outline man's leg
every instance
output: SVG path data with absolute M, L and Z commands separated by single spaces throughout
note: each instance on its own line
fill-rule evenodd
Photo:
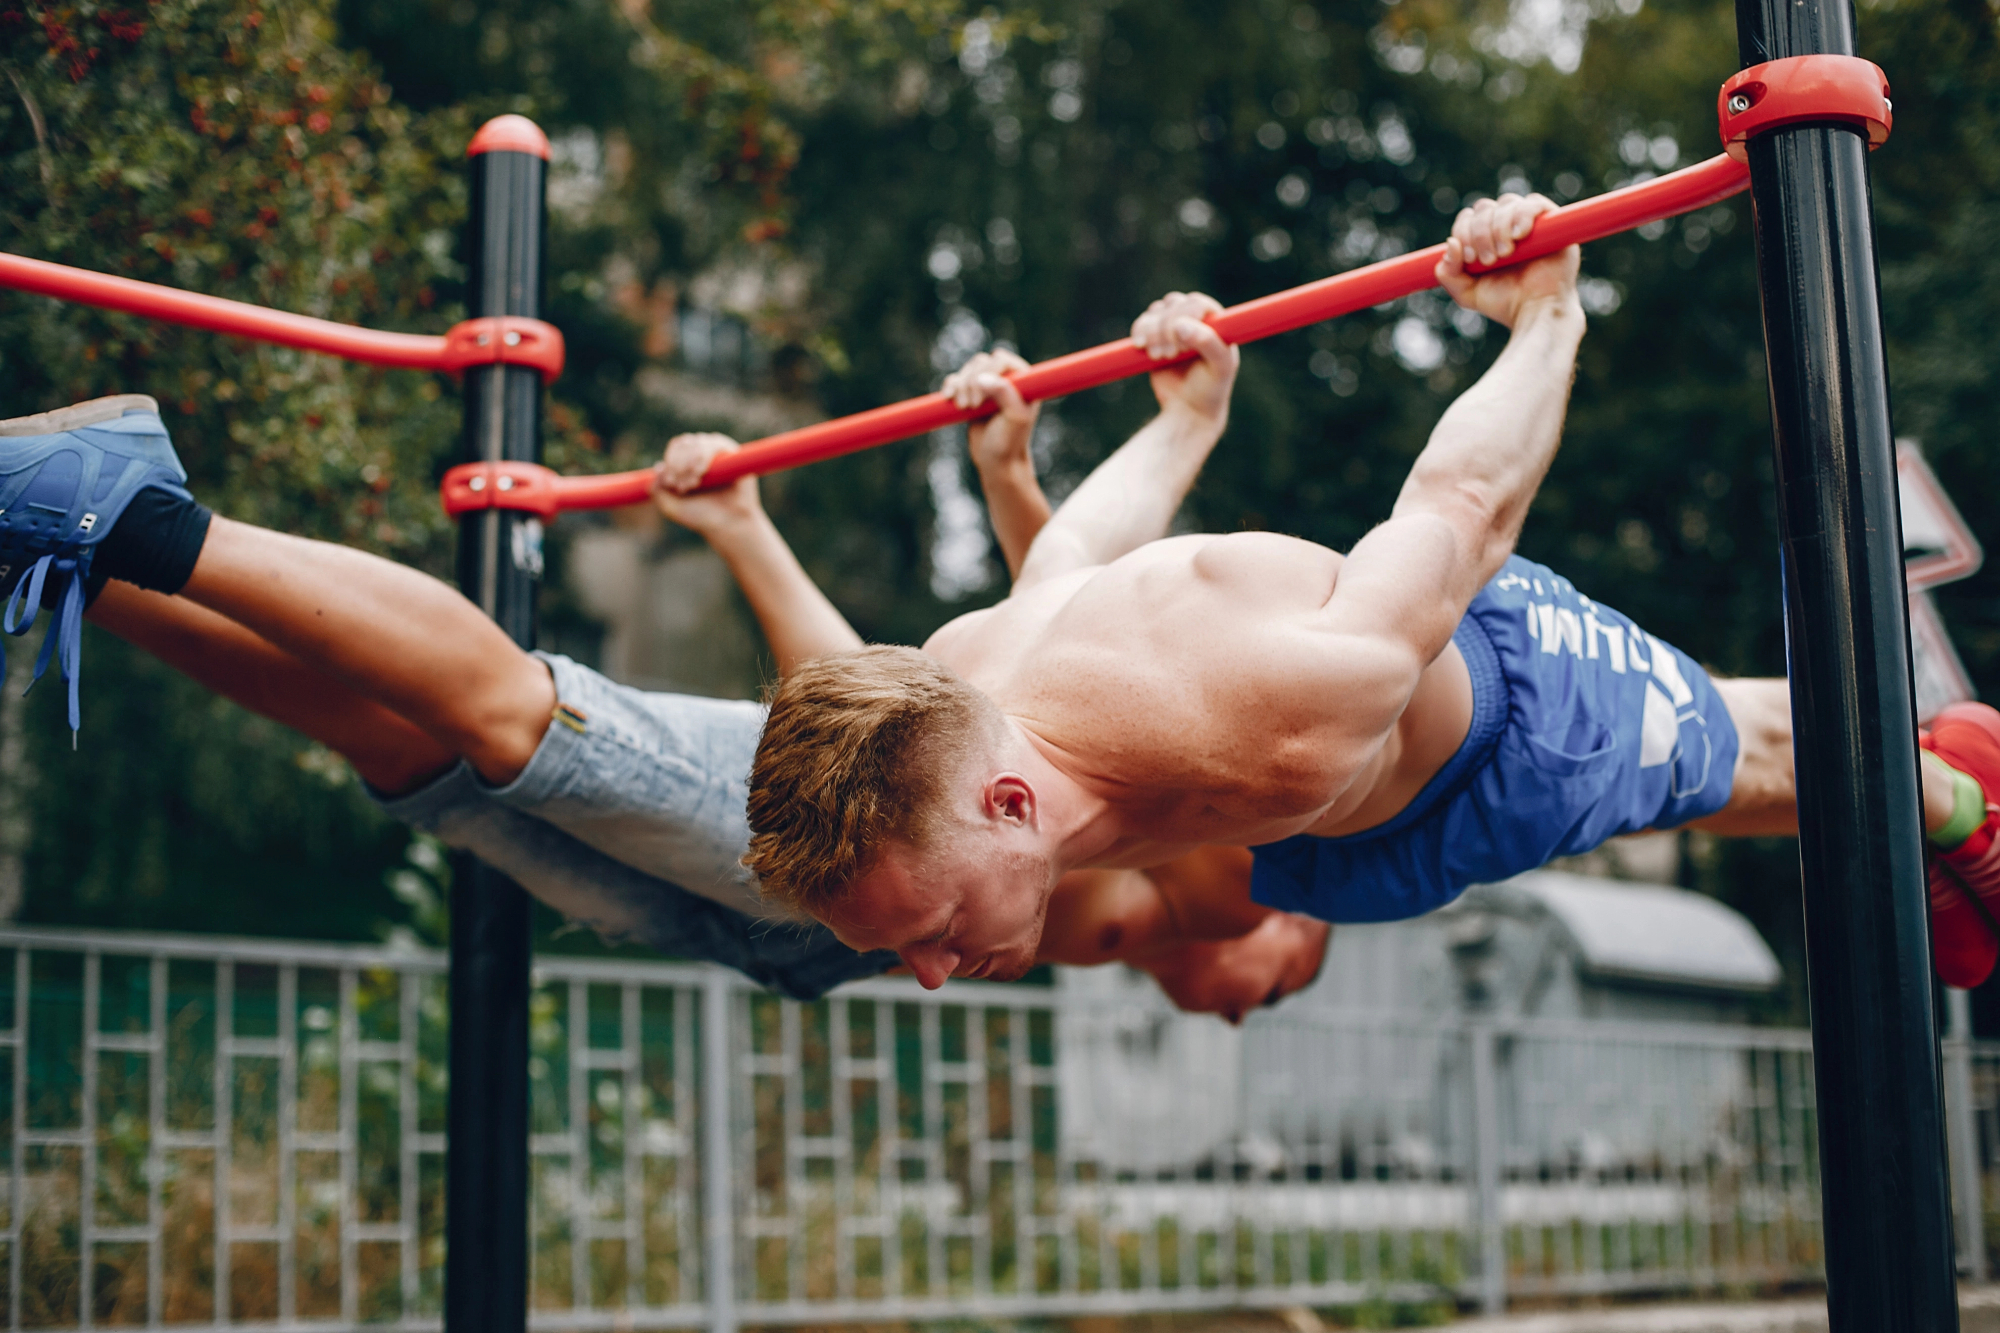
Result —
M 1919 766 L 1926 833 L 1933 847 L 1928 873 L 1933 953 L 1940 976 L 1950 985 L 1967 988 L 1984 982 L 2000 959 L 2000 940 L 1994 920 L 2000 913 L 2000 822 L 1986 792 L 2000 795 L 2000 715 L 1976 703 L 1948 710 L 1933 722 Z M 1738 732 L 1740 751 L 1729 803 L 1715 814 L 1688 826 L 1728 836 L 1791 836 L 1798 832 L 1789 689 L 1784 679 L 1734 680 L 1711 678 Z
M 389 708 L 295 658 L 237 623 L 189 601 L 114 582 L 107 584 L 88 614 L 88 619 L 156 657 L 216 693 L 318 741 L 345 757 L 369 785 L 390 796 L 413 790 L 450 768 L 459 757 Z
M 1726 836 L 1797 836 L 1798 828 L 1789 687 L 1785 679 L 1734 679 L 1711 677 L 1711 684 L 1724 703 L 1737 732 L 1740 747 L 1729 802 L 1716 813 L 1686 826 Z M 1926 831 L 1934 833 L 1945 827 L 1954 810 L 1954 792 L 1950 776 L 1927 762 L 1921 766 Z
M 180 595 L 244 627 L 284 652 L 403 717 L 451 754 L 460 755 L 490 784 L 504 785 L 520 775 L 540 743 L 557 700 L 550 672 L 459 593 L 426 574 L 350 548 L 272 532 L 219 517 L 214 518 L 194 569 Z
M 92 606 L 91 620 L 155 655 L 217 693 L 318 740 L 346 756 L 363 778 L 384 794 L 415 793 L 407 799 L 386 801 L 384 809 L 455 846 L 467 847 L 573 921 L 589 926 L 611 941 L 632 939 L 676 956 L 723 963 L 795 999 L 814 1000 L 842 981 L 880 973 L 893 955 L 856 955 L 821 927 L 788 925 L 757 919 L 615 860 L 541 819 L 478 795 L 462 772 L 441 783 L 432 781 L 455 766 L 459 757 L 381 703 L 316 670 L 225 617 L 183 599 L 111 582 Z
M 0 423 L 0 571 L 30 618 L 46 603 L 71 691 L 72 728 L 80 724 L 76 687 L 81 613 L 92 589 L 113 579 L 168 594 L 182 594 L 400 714 L 491 782 L 506 783 L 526 767 L 549 723 L 556 693 L 548 671 L 461 597 L 432 578 L 364 553 L 260 530 L 212 516 L 185 488 L 186 478 L 152 398 L 126 394 Z

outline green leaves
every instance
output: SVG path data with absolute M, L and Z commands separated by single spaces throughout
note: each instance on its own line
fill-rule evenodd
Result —
M 466 118 L 452 111 L 418 119 L 394 104 L 367 61 L 334 46 L 329 5 L 162 0 L 144 7 L 144 25 L 111 25 L 111 9 L 16 6 L 33 24 L 0 22 L 0 249 L 374 327 L 442 332 L 454 318 L 452 245 L 464 208 L 459 162 Z M 389 896 L 333 892 L 343 878 L 380 884 L 379 860 L 403 844 L 352 782 L 332 787 L 295 758 L 313 754 L 300 739 L 225 706 L 92 630 L 88 634 L 84 750 L 73 756 L 41 692 L 19 711 L 32 733 L 27 767 L 0 780 L 27 783 L 33 805 L 28 914 L 69 920 L 363 934 Z M 110 393 L 142 391 L 158 397 L 199 496 L 222 513 L 287 530 L 342 540 L 441 569 L 449 536 L 434 495 L 435 471 L 456 435 L 456 403 L 440 378 L 376 370 L 35 298 L 0 293 L 0 388 L 8 416 Z M 68 33 L 108 33 L 85 62 L 49 36 L 52 24 Z

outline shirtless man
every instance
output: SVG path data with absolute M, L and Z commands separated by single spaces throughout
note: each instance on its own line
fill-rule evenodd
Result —
M 1088 966 L 1122 961 L 1149 973 L 1180 1007 L 1239 1022 L 1252 1008 L 1271 1005 L 1313 981 L 1323 963 L 1329 931 L 1324 922 L 1255 905 L 1250 898 L 1251 855 L 1242 847 L 1203 847 L 1153 869 L 1079 869 L 1066 875 L 1054 886 L 1035 962 Z M 864 642 L 807 576 L 761 508 L 757 479 L 748 476 L 720 490 L 689 493 L 716 457 L 739 446 L 720 434 L 678 436 L 665 452 L 656 504 L 670 519 L 702 535 L 729 567 L 764 632 L 782 678 L 812 660 L 858 649 Z M 1022 358 L 1005 351 L 978 354 L 945 381 L 944 392 L 968 400 L 994 397 L 999 411 L 969 426 L 968 443 L 1009 576 L 1018 576 L 1032 543 L 1051 514 L 1035 473 L 1031 445 L 1038 408 L 1024 402 L 1003 375 L 1026 366 Z
M 0 592 L 11 596 L 10 624 L 23 633 L 44 601 L 58 612 L 50 633 L 73 687 L 84 603 L 90 618 L 242 705 L 295 728 L 347 757 L 389 814 L 481 856 L 564 914 L 610 938 L 634 938 L 670 953 L 720 961 L 802 999 L 894 964 L 892 954 L 856 954 L 819 927 L 772 919 L 740 861 L 747 842 L 742 788 L 763 716 L 756 704 L 632 690 L 564 658 L 523 652 L 463 597 L 430 577 L 358 551 L 277 534 L 211 515 L 192 500 L 152 399 L 131 395 L 0 423 Z M 1063 894 L 1048 960 L 1089 964 L 1123 958 L 1154 969 L 1175 999 L 1233 1019 L 1311 981 L 1324 954 L 1325 927 L 1249 904 L 1247 852 L 1227 848 L 1194 868 L 1081 875 Z M 782 666 L 831 636 L 844 648 L 854 634 L 810 582 L 758 507 L 753 483 L 713 497 L 661 503 L 682 516 L 709 511 L 735 520 L 718 536 L 764 617 Z M 983 436 L 1001 440 L 995 511 L 1038 525 L 1049 513 L 1026 459 L 1032 416 Z M 1170 898 L 1202 892 L 1232 905 L 1221 911 L 1175 911 Z
M 1454 300 L 1512 332 L 1495 365 L 1442 416 L 1389 517 L 1346 554 L 1265 532 L 1157 539 L 1224 429 L 1237 356 L 1203 320 L 1216 303 L 1179 295 L 1155 304 L 1133 335 L 1164 367 L 1152 377 L 1162 412 L 1088 478 L 1038 535 L 1008 600 L 945 625 L 922 650 L 872 647 L 802 665 L 776 692 L 750 781 L 751 864 L 768 895 L 812 914 L 857 948 L 894 950 L 928 987 L 953 976 L 1016 977 L 1035 960 L 1054 884 L 1077 867 L 1149 867 L 1209 843 L 1254 845 L 1257 902 L 1338 922 L 1408 918 L 1448 902 L 1471 883 L 1502 878 L 1636 829 L 1690 827 L 1746 835 L 1796 832 L 1788 688 L 1783 680 L 1713 680 L 1689 658 L 1545 568 L 1512 556 L 1523 518 L 1557 447 L 1584 319 L 1575 291 L 1577 250 L 1474 277 L 1466 266 L 1505 260 L 1550 202 L 1505 195 L 1458 216 L 1437 276 Z M 1924 795 L 1932 858 L 1933 935 L 1945 980 L 1961 986 L 1985 977 L 2000 947 L 1980 899 L 2000 902 L 2000 714 L 1975 704 L 1944 716 L 1925 740 Z

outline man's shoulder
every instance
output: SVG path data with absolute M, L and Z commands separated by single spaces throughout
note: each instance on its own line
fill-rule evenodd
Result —
M 990 620 L 1005 606 L 1004 602 L 998 605 L 962 614 L 942 626 L 921 644 L 921 651 L 955 666 L 953 659 L 964 646 L 976 638 L 981 627 Z
M 1247 531 L 1187 540 L 1200 542 L 1187 548 L 1186 555 L 1195 574 L 1209 579 L 1268 578 L 1280 574 L 1289 580 L 1322 576 L 1332 579 L 1345 557 L 1329 548 L 1302 538 L 1266 531 Z
M 1013 594 L 995 605 L 960 615 L 939 628 L 922 644 L 922 650 L 963 672 L 976 663 L 964 659 L 982 657 L 990 644 L 1020 645 L 1034 628 L 1046 623 L 1086 584 L 1109 567 L 1093 566 L 1049 578 Z

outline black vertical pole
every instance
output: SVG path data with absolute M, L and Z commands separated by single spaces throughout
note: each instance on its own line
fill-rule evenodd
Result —
M 1938 1333 L 1958 1327 L 1927 917 L 1922 824 L 1901 537 L 1865 140 L 1855 128 L 1828 123 L 1781 127 L 1748 142 L 1774 429 L 1806 915 L 1830 1325 L 1834 1333 Z M 1737 0 L 1742 65 L 1802 54 L 1856 54 L 1851 0 Z
M 524 1333 L 527 1317 L 528 1215 L 528 1026 L 531 918 L 529 898 L 518 885 L 468 856 L 456 866 L 452 899 L 445 1315 L 447 1333 Z M 487 123 L 470 146 L 471 207 L 467 243 L 469 317 L 541 316 L 547 140 L 530 121 L 509 116 Z M 535 643 L 535 591 L 541 568 L 540 526 L 531 515 L 493 509 L 466 516 L 459 530 L 460 588 L 526 649 Z M 530 366 L 493 365 L 465 373 L 464 460 L 540 462 L 542 380 Z

